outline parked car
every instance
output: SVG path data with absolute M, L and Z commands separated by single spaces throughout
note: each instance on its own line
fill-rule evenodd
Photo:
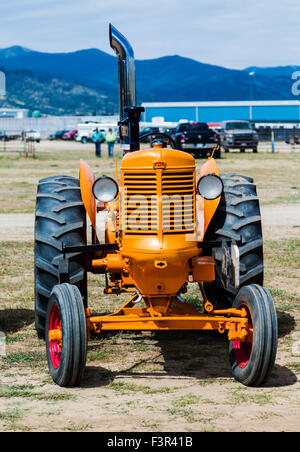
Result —
M 207 123 L 193 122 L 184 122 L 178 124 L 174 131 L 171 135 L 176 144 L 176 148 L 180 150 L 184 149 L 189 150 L 194 154 L 199 155 L 206 156 L 209 150 L 210 152 L 219 144 L 219 137 L 217 133 L 208 127 Z M 216 158 L 220 158 L 220 150 L 217 150 L 214 155 Z
M 40 132 L 30 129 L 32 130 L 25 130 L 25 132 L 24 136 L 26 141 L 34 141 L 38 143 L 40 142 Z
M 76 135 L 77 135 L 78 130 L 77 132 L 77 130 L 70 130 L 72 131 L 67 131 L 63 134 L 61 138 L 64 140 L 74 140 Z
M 287 144 L 300 144 L 300 128 L 298 127 L 293 127 L 292 129 L 288 129 L 286 132 L 285 141 Z
M 8 141 L 13 140 L 20 139 L 21 135 L 19 134 L 7 134 L 6 132 L 0 131 L 0 140 L 3 141 Z
M 67 132 L 69 131 L 67 130 L 60 130 L 56 132 L 57 133 L 51 134 L 49 136 L 49 140 L 57 140 L 62 139 L 62 136 Z
M 221 123 L 220 136 L 220 142 L 225 152 L 229 152 L 230 149 L 238 149 L 242 152 L 249 148 L 253 150 L 253 152 L 257 152 L 259 138 L 258 134 L 252 127 L 251 122 L 244 120 L 231 120 L 229 121 L 224 121 Z
M 7 141 L 11 138 L 4 132 L 0 131 L 0 140 L 3 141 Z

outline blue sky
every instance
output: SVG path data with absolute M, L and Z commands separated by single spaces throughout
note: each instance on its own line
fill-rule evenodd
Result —
M 16 44 L 36 50 L 54 52 L 62 52 L 94 47 L 110 53 L 108 41 L 108 22 L 113 23 L 132 43 L 137 59 L 154 58 L 167 55 L 178 54 L 204 62 L 234 68 L 243 68 L 253 65 L 261 66 L 300 65 L 300 0 L 248 0 L 169 0 L 2 0 L 0 7 L 0 48 L 8 47 Z

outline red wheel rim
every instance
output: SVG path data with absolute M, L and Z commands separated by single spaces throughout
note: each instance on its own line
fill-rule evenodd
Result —
M 50 340 L 50 337 L 49 340 L 49 350 L 52 363 L 54 367 L 54 368 L 58 368 L 60 364 L 62 351 L 62 344 L 61 344 L 56 341 Z M 53 330 L 59 330 L 60 333 L 61 331 L 61 321 L 60 312 L 58 306 L 54 304 L 51 311 L 49 323 L 49 332 Z
M 232 341 L 233 349 L 235 357 L 235 359 L 239 367 L 244 368 L 246 367 L 249 361 L 251 355 L 252 349 L 252 341 L 250 342 L 242 342 L 238 340 L 234 341 Z M 247 328 L 248 330 L 253 331 L 253 328 L 251 316 L 247 306 L 243 305 L 239 307 L 241 308 L 245 308 L 247 312 L 248 321 Z

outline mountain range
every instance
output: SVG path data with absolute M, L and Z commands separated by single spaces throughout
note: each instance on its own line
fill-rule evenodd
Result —
M 14 46 L 0 50 L 0 69 L 6 73 L 6 83 L 7 95 L 5 100 L 0 102 L 1 107 L 21 107 L 40 111 L 44 114 L 62 115 L 67 114 L 112 114 L 118 112 L 118 74 L 116 57 L 97 49 L 89 49 L 66 53 L 48 53 L 35 51 L 19 46 Z M 300 66 L 273 67 L 269 68 L 249 67 L 243 70 L 231 69 L 204 63 L 177 55 L 147 60 L 136 60 L 136 71 L 138 103 L 153 101 L 201 101 L 260 100 L 283 100 L 298 99 L 292 93 L 292 73 L 300 70 Z

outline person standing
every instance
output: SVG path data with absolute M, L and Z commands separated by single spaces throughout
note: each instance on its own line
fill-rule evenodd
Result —
M 108 146 L 108 155 L 109 157 L 113 157 L 113 152 L 114 144 L 116 140 L 116 136 L 113 132 L 111 128 L 109 128 L 108 132 L 106 135 L 105 139 Z
M 104 139 L 104 137 L 101 131 L 97 128 L 96 128 L 91 137 L 92 140 L 95 144 L 95 153 L 96 157 L 101 157 L 101 144 Z

